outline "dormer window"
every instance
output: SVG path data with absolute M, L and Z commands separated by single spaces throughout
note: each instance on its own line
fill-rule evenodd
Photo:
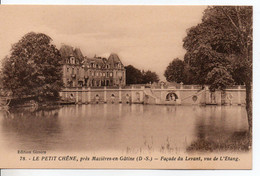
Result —
M 71 64 L 75 64 L 75 58 L 73 57 L 71 57 Z

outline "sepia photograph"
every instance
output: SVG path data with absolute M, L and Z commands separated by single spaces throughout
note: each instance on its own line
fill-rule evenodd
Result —
M 253 80 L 252 76 L 253 58 L 253 6 L 177 5 L 54 5 L 0 5 L 0 12 L 0 168 L 66 168 L 105 169 L 252 169 L 252 102 Z

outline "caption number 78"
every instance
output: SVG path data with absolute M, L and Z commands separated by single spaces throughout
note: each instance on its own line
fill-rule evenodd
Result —
M 21 156 L 20 157 L 20 161 L 25 161 L 26 160 L 25 157 Z

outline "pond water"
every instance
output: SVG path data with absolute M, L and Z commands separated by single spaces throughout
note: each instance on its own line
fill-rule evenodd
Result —
M 13 149 L 34 150 L 63 151 L 89 151 L 93 152 L 104 151 L 114 151 L 130 153 L 147 152 L 185 152 L 187 148 L 195 141 L 202 138 L 218 141 L 228 139 L 233 133 L 247 130 L 248 126 L 245 107 L 237 106 L 171 106 L 149 105 L 131 104 L 133 105 L 121 104 L 98 104 L 94 105 L 79 105 L 65 106 L 58 109 L 49 109 L 34 111 L 21 110 L 12 112 L 0 111 L 0 149 L 6 151 Z

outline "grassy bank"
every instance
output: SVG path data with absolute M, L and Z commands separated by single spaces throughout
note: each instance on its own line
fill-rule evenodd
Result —
M 228 139 L 224 141 L 222 140 L 217 141 L 213 141 L 209 139 L 202 138 L 197 140 L 194 142 L 189 146 L 188 146 L 186 150 L 189 152 L 199 151 L 203 152 L 222 151 L 248 151 L 251 149 L 252 143 L 252 139 L 249 135 L 247 131 L 242 131 L 240 132 L 236 132 L 231 135 Z

